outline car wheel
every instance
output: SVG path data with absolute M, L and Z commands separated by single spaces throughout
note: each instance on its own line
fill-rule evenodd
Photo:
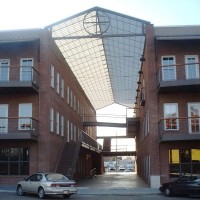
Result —
M 45 197 L 45 192 L 43 188 L 41 186 L 38 190 L 38 195 L 40 199 L 44 199 Z
M 167 197 L 171 197 L 172 195 L 172 189 L 170 187 L 166 187 L 164 190 L 164 195 Z
M 24 194 L 23 190 L 21 185 L 18 185 L 17 188 L 17 193 L 19 196 L 23 196 Z
M 69 199 L 71 195 L 69 194 L 64 194 L 63 197 L 64 198 L 68 199 L 68 197 Z

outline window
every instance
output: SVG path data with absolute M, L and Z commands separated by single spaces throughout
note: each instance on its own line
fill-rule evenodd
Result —
M 200 163 L 200 149 L 172 149 L 170 150 L 169 151 L 169 173 L 171 178 L 176 177 L 178 177 L 185 174 L 197 174 L 199 173 Z
M 55 65 L 51 64 L 51 87 L 54 88 L 54 77 L 55 79 L 54 74 L 54 66 Z
M 200 131 L 200 103 L 188 103 L 188 121 L 189 129 L 189 133 L 199 133 Z
M 19 130 L 31 130 L 32 124 L 32 104 L 30 103 L 22 103 L 24 104 L 19 104 Z
M 70 101 L 70 89 L 68 85 L 67 90 L 67 102 L 69 105 Z
M 59 112 L 56 112 L 56 134 L 60 135 L 59 134 L 59 130 L 60 132 L 59 128 L 60 124 L 59 119 L 60 115 Z
M 8 59 L 0 59 L 0 81 L 9 81 L 9 74 L 10 60 Z
M 29 173 L 29 149 L 27 148 L 0 148 L 0 173 L 2 176 L 5 175 L 28 175 Z
M 22 58 L 20 62 L 20 80 L 23 81 L 31 81 L 32 79 L 32 72 L 33 62 L 33 58 Z
M 174 56 L 169 56 L 171 57 L 162 57 L 162 79 L 163 81 L 176 80 L 176 73 L 175 58 Z
M 57 73 L 56 86 L 57 89 L 56 90 L 59 95 L 60 92 L 60 75 L 58 71 Z
M 71 89 L 70 99 L 71 97 L 70 104 L 70 105 L 73 109 L 73 91 Z
M 76 112 L 76 96 L 74 94 L 74 109 Z
M 64 136 L 64 116 L 61 115 L 61 136 Z
M 54 132 L 54 108 L 51 108 L 50 111 L 50 131 L 53 132 Z
M 70 130 L 70 140 L 73 141 L 73 123 L 71 121 Z
M 64 80 L 65 79 L 61 78 L 61 97 L 64 98 Z
M 194 56 L 190 55 L 192 56 L 187 55 L 186 57 L 185 55 L 185 60 L 186 66 L 185 64 L 186 75 L 186 79 L 195 79 L 199 78 L 199 65 L 197 64 L 198 62 L 198 56 L 196 56 L 198 55 Z
M 178 122 L 179 122 L 177 118 L 178 118 L 178 104 L 174 103 L 168 103 L 164 104 L 164 115 L 165 121 L 164 119 L 165 125 L 165 130 L 177 130 L 179 129 L 179 125 Z
M 0 104 L 0 134 L 3 133 L 7 133 L 8 131 L 8 105 L 6 104 Z
M 70 123 L 68 119 L 67 121 L 67 142 L 71 141 L 70 140 Z
M 148 135 L 149 131 L 149 117 L 148 110 L 145 115 L 144 122 L 144 136 L 146 137 Z

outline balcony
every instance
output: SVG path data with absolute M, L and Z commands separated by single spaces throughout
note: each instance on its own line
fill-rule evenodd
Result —
M 39 124 L 38 120 L 32 118 L 24 117 L 19 118 L 11 117 L 10 118 L 0 117 L 0 140 L 33 140 L 37 141 L 37 138 L 39 134 Z
M 27 93 L 38 92 L 39 88 L 39 74 L 34 68 L 34 67 L 27 66 L 19 67 L 4 66 L 0 66 L 0 94 L 22 93 Z
M 200 83 L 199 64 L 200 63 L 191 63 L 187 64 L 173 65 L 168 65 L 162 66 L 158 69 L 157 74 L 157 85 L 158 93 L 172 93 L 191 92 L 196 93 L 194 92 L 199 92 Z
M 161 119 L 159 122 L 158 127 L 160 138 L 160 142 L 164 142 L 183 141 L 195 141 L 200 140 L 200 118 L 198 117 L 183 117 L 181 118 L 169 118 Z

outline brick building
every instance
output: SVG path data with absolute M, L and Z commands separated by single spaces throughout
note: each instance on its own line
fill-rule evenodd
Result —
M 199 68 L 200 46 L 200 26 L 194 26 L 160 27 L 155 27 L 152 25 L 147 26 L 146 42 L 144 52 L 144 58 L 142 62 L 142 66 L 139 72 L 139 80 L 137 100 L 137 108 L 136 113 L 140 120 L 140 131 L 136 134 L 138 174 L 142 177 L 149 183 L 151 187 L 159 187 L 160 183 L 166 182 L 178 177 L 183 174 L 191 174 L 200 173 L 200 132 L 199 128 L 200 124 L 199 118 L 200 114 L 200 79 Z
M 200 40 L 200 26 L 164 27 L 155 27 L 148 22 L 96 7 L 42 29 L 0 32 L 0 183 L 13 183 L 20 178 L 37 171 L 57 171 L 76 178 L 89 175 L 92 169 L 96 168 L 98 173 L 102 173 L 103 169 L 101 149 L 96 140 L 96 127 L 83 126 L 85 122 L 96 119 L 96 110 L 113 103 L 118 103 L 135 109 L 136 118 L 127 120 L 127 134 L 136 137 L 137 167 L 137 173 L 152 187 L 158 188 L 160 184 L 178 177 L 183 174 L 200 173 L 199 117 L 200 113 L 200 81 L 199 72 Z M 95 100 L 91 104 L 90 98 Z M 72 69 L 76 72 L 75 76 Z M 65 60 L 69 60 L 69 64 Z
M 93 168 L 97 166 L 98 173 L 101 173 L 101 165 L 100 146 L 96 141 L 96 128 L 84 128 L 83 123 L 88 115 L 95 117 L 96 112 L 55 43 L 51 38 L 48 29 L 33 29 L 33 30 L 5 31 L 0 32 L 0 183 L 14 183 L 22 177 L 38 171 L 61 172 L 69 176 L 77 177 L 88 176 Z M 81 144 L 78 143 L 81 137 Z M 73 166 L 77 161 L 77 165 Z

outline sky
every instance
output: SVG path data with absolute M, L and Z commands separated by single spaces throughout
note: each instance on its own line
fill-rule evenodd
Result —
M 58 21 L 69 17 L 91 8 L 97 6 L 127 15 L 151 22 L 153 24 L 156 26 L 183 25 L 200 25 L 200 0 L 1 0 L 0 25 L 0 30 L 24 29 L 29 28 L 42 28 Z

